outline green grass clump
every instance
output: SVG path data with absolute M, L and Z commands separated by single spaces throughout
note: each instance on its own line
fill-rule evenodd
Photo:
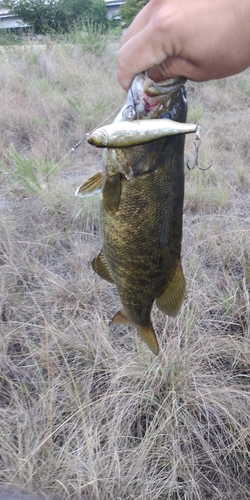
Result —
M 49 188 L 51 175 L 56 173 L 57 165 L 54 165 L 45 160 L 35 160 L 23 157 L 14 148 L 10 153 L 6 163 L 3 163 L 3 167 L 11 190 L 16 192 L 19 191 L 24 193 L 24 195 L 32 196 L 36 195 L 40 192 Z

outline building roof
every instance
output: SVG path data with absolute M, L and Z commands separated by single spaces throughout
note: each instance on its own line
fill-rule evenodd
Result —
M 12 14 L 9 10 L 5 9 L 0 9 L 0 29 L 8 29 L 21 28 L 25 28 L 30 27 L 20 19 L 14 14 Z
M 125 0 L 105 0 L 108 12 L 108 18 L 111 19 L 111 18 L 120 19 L 117 16 L 119 9 L 125 2 Z
M 124 1 L 126 0 L 121 1 L 123 0 L 105 0 L 105 1 L 108 7 L 109 6 L 115 6 L 119 7 L 126 2 Z

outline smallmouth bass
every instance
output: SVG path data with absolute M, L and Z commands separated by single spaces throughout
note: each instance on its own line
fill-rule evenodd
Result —
M 93 194 L 96 190 L 101 189 L 102 193 L 100 222 L 102 242 L 102 250 L 92 263 L 92 267 L 99 276 L 116 285 L 122 305 L 121 309 L 113 318 L 111 322 L 134 326 L 153 353 L 159 354 L 159 346 L 150 317 L 153 303 L 167 315 L 176 316 L 182 304 L 186 285 L 181 263 L 182 218 L 183 214 L 184 182 L 184 149 L 185 135 L 177 134 L 160 138 L 147 143 L 119 148 L 108 148 L 103 151 L 103 171 L 95 174 L 78 188 L 76 194 L 82 196 Z M 171 79 L 165 82 L 155 83 L 140 73 L 133 81 L 127 98 L 127 102 L 114 121 L 114 125 L 129 120 L 159 120 L 166 119 L 185 124 L 187 113 L 187 102 L 184 78 Z

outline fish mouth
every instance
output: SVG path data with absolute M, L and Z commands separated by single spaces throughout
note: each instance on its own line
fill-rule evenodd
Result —
M 147 76 L 147 73 L 141 73 L 136 75 L 127 94 L 127 101 L 113 122 L 130 121 L 146 117 L 149 118 L 153 115 L 158 105 L 160 105 L 165 96 L 169 96 L 183 87 L 187 79 L 181 76 L 169 79 L 163 81 L 155 82 Z
M 149 96 L 153 97 L 163 95 L 168 93 L 177 89 L 182 85 L 184 85 L 187 79 L 184 77 L 175 77 L 177 78 L 172 78 L 164 81 L 156 82 L 148 78 L 146 80 L 143 89 L 145 93 Z
M 131 105 L 135 111 L 136 116 L 140 118 L 157 118 L 161 109 L 172 107 L 174 103 L 179 101 L 179 95 L 185 95 L 184 86 L 186 78 L 182 77 L 177 77 L 158 82 L 155 82 L 145 74 L 140 74 L 135 77 L 132 83 L 129 96 Z M 173 120 L 174 116 L 172 116 Z
M 139 102 L 143 94 L 145 94 L 150 97 L 164 96 L 164 95 L 176 90 L 185 84 L 187 80 L 186 78 L 181 76 L 169 79 L 162 81 L 156 82 L 149 78 L 145 72 L 140 74 L 136 75 L 131 85 L 129 92 L 135 102 Z

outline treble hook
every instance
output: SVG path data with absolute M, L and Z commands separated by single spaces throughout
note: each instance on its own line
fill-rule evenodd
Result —
M 193 142 L 195 147 L 195 160 L 193 166 L 191 166 L 189 158 L 186 159 L 186 163 L 187 167 L 189 170 L 193 170 L 195 167 L 199 169 L 204 171 L 210 169 L 213 163 L 213 162 L 207 167 L 203 168 L 199 166 L 198 160 L 199 150 L 201 144 L 201 140 L 200 135 L 201 127 L 199 126 L 197 126 L 196 134 L 195 138 Z

